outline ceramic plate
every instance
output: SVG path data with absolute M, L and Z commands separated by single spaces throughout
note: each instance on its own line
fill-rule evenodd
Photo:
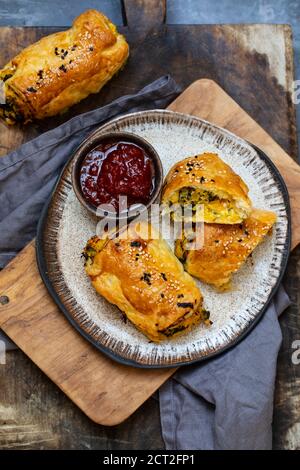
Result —
M 120 311 L 96 293 L 84 271 L 81 254 L 87 240 L 95 234 L 96 222 L 78 202 L 71 185 L 71 162 L 67 164 L 40 221 L 38 232 L 37 254 L 40 271 L 48 289 L 63 312 L 80 333 L 102 351 L 119 362 L 142 367 L 170 367 L 199 361 L 220 353 L 234 345 L 249 332 L 263 314 L 280 281 L 287 262 L 290 244 L 290 217 L 288 195 L 285 185 L 277 169 L 265 154 L 245 141 L 225 130 L 197 118 L 169 111 L 156 110 L 130 114 L 111 121 L 95 132 L 126 131 L 136 133 L 150 142 L 161 156 L 165 176 L 174 163 L 188 156 L 205 151 L 218 153 L 244 180 L 250 189 L 250 196 L 255 207 L 272 210 L 277 213 L 278 220 L 272 233 L 255 251 L 252 257 L 234 277 L 232 291 L 218 294 L 212 287 L 198 282 L 204 297 L 204 306 L 210 311 L 213 325 L 209 328 L 200 325 L 183 335 L 158 344 L 151 342 L 129 322 L 124 323 Z

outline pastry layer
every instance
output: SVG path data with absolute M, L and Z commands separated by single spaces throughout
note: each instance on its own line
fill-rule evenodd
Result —
M 204 236 L 202 248 L 196 249 L 188 249 L 189 243 L 188 237 L 184 236 L 180 239 L 176 241 L 175 252 L 176 256 L 182 261 L 187 272 L 204 282 L 213 285 L 217 288 L 223 290 L 230 288 L 230 284 L 232 276 L 243 264 L 248 257 L 259 244 L 264 240 L 265 236 L 269 233 L 276 221 L 276 216 L 273 212 L 257 209 L 253 209 L 251 215 L 242 223 L 237 225 L 219 224 L 204 224 Z
M 85 251 L 86 262 L 85 268 L 96 291 L 120 309 L 129 320 L 151 340 L 157 342 L 183 332 L 202 321 L 209 323 L 208 316 L 202 305 L 203 301 L 201 293 L 194 280 L 184 269 L 167 244 L 153 228 L 147 222 L 139 222 L 129 227 L 128 235 L 124 240 L 124 234 L 114 239 L 103 240 L 95 236 L 88 241 Z
M 203 220 L 208 223 L 215 223 L 234 224 L 242 222 L 251 212 L 251 202 L 248 196 L 248 188 L 241 178 L 216 154 L 210 153 L 205 153 L 187 158 L 179 162 L 173 166 L 167 175 L 162 195 L 162 201 L 165 205 L 170 206 L 177 204 L 184 207 L 191 206 L 193 215 L 188 218 L 197 221 Z M 203 207 L 203 211 L 196 211 L 201 204 Z
M 129 47 L 124 37 L 118 33 L 116 28 L 105 15 L 95 10 L 88 10 L 75 19 L 73 25 L 70 29 L 47 36 L 23 50 L 0 71 L 0 79 L 4 81 L 5 104 L 0 105 L 0 116 L 8 125 L 17 122 L 26 122 L 51 116 L 63 112 L 92 93 L 97 93 L 103 86 L 123 65 L 128 57 Z

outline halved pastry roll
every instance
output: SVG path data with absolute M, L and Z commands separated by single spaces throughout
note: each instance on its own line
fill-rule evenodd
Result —
M 276 220 L 276 214 L 272 212 L 258 209 L 253 209 L 251 215 L 241 224 L 236 225 L 214 224 L 204 224 L 204 231 L 203 248 L 187 250 L 191 237 L 182 236 L 182 238 L 176 241 L 175 252 L 176 256 L 182 261 L 187 272 L 204 282 L 212 285 L 221 290 L 229 289 L 232 276 L 241 266 L 257 246 L 271 230 Z
M 145 222 L 139 222 L 129 228 L 127 239 L 123 235 L 116 238 L 104 240 L 95 236 L 88 241 L 84 253 L 86 259 L 85 268 L 96 291 L 112 303 L 118 306 L 127 318 L 152 341 L 158 342 L 187 330 L 201 321 L 209 323 L 208 312 L 203 309 L 203 299 L 200 291 L 192 277 L 186 272 L 167 244 L 153 228 L 152 226 Z
M 87 10 L 74 20 L 73 26 L 68 30 L 55 33 L 45 37 L 24 49 L 0 70 L 0 78 L 3 82 L 3 88 L 5 103 L 0 104 L 0 117 L 8 124 L 21 123 L 43 118 L 63 112 L 86 97 L 91 93 L 97 93 L 105 84 L 124 64 L 129 54 L 129 48 L 125 39 L 105 15 L 95 10 Z
M 162 195 L 162 203 L 170 206 L 174 204 L 179 204 L 183 206 L 191 205 L 194 214 L 191 220 L 196 221 L 203 220 L 208 223 L 215 223 L 234 224 L 242 222 L 251 212 L 251 202 L 248 196 L 248 188 L 241 178 L 216 154 L 212 153 L 205 153 L 184 159 L 173 166 L 167 175 Z M 197 207 L 202 204 L 204 208 L 204 215 L 201 211 L 198 216 Z

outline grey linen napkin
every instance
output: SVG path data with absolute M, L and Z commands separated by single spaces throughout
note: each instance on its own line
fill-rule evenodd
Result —
M 0 268 L 2 268 L 35 236 L 37 224 L 42 208 L 49 197 L 61 170 L 78 146 L 89 134 L 106 121 L 118 115 L 149 109 L 166 107 L 180 93 L 180 88 L 172 78 L 167 75 L 156 80 L 134 94 L 121 97 L 105 106 L 77 116 L 56 128 L 47 132 L 27 143 L 5 156 L 0 158 Z M 0 338 L 6 342 L 6 349 L 15 349 L 15 345 L 0 331 Z
M 216 358 L 191 366 L 183 367 L 159 389 L 159 395 L 162 432 L 166 449 L 173 450 L 199 449 L 204 450 L 267 450 L 272 448 L 272 424 L 274 387 L 276 372 L 277 357 L 282 338 L 278 317 L 290 303 L 289 298 L 281 286 L 261 320 L 250 334 L 236 346 Z

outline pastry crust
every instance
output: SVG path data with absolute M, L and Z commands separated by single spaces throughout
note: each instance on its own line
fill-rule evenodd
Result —
M 13 124 L 17 121 L 26 122 L 51 116 L 65 111 L 71 106 L 85 98 L 91 93 L 97 93 L 105 84 L 123 65 L 128 57 L 129 47 L 124 37 L 117 32 L 116 28 L 105 15 L 95 10 L 88 10 L 75 19 L 73 25 L 70 29 L 47 36 L 26 48 L 7 64 L 0 72 L 0 79 L 4 81 L 5 105 L 0 105 L 0 117 L 8 124 Z
M 216 223 L 233 224 L 242 222 L 251 212 L 251 202 L 248 196 L 248 187 L 243 181 L 217 154 L 211 153 L 203 153 L 183 160 L 174 165 L 169 172 L 166 178 L 162 196 L 162 203 L 168 206 L 179 203 L 182 206 L 193 205 L 194 211 L 192 221 L 198 221 L 203 220 L 209 223 Z M 196 210 L 201 204 L 204 209 L 204 214 L 202 211 L 198 212 Z
M 84 252 L 86 259 L 85 269 L 96 291 L 112 303 L 118 306 L 127 318 L 152 341 L 158 342 L 185 331 L 202 320 L 208 323 L 208 312 L 203 309 L 202 305 L 203 299 L 200 291 L 192 277 L 186 272 L 167 244 L 153 228 L 152 226 L 145 222 L 137 222 L 129 228 L 127 238 L 101 239 L 96 236 L 89 240 Z
M 187 246 L 188 242 L 186 237 L 176 241 L 175 254 L 184 264 L 185 269 L 192 275 L 204 282 L 212 285 L 221 290 L 229 289 L 232 276 L 240 268 L 247 258 L 262 241 L 269 232 L 276 221 L 276 214 L 272 212 L 258 209 L 253 209 L 251 215 L 242 224 L 236 225 L 214 224 L 204 224 L 204 240 L 202 249 L 191 250 L 187 250 Z

